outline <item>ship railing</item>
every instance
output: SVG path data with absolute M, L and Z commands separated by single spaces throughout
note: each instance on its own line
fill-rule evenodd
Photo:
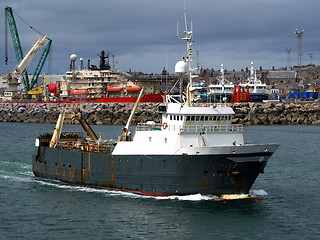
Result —
M 139 123 L 136 128 L 136 131 L 161 131 L 162 129 L 162 125 L 157 123 L 156 124 L 140 123 Z
M 195 126 L 184 126 L 180 128 L 180 132 L 190 132 L 209 133 L 214 133 L 233 132 L 243 132 L 243 125 L 241 124 L 233 124 L 231 125 L 213 125 Z
M 229 107 L 228 103 L 204 103 L 196 102 L 191 104 L 193 105 L 191 106 L 198 107 Z
M 114 149 L 116 143 L 107 141 L 108 142 L 103 142 L 97 141 L 99 142 L 87 141 L 83 142 L 79 141 L 61 141 L 55 145 L 55 148 L 71 150 L 76 150 L 90 152 L 96 152 L 111 153 Z
M 243 130 L 243 125 L 241 124 L 221 125 L 204 125 L 192 126 L 170 125 L 166 125 L 164 126 L 160 124 L 150 124 L 142 123 L 137 125 L 136 130 L 137 131 L 164 131 L 162 130 L 171 131 L 188 132 L 193 133 L 191 132 L 208 133 L 231 132 L 242 132 Z
M 66 132 L 61 132 L 60 137 L 60 139 L 65 139 L 76 138 L 74 139 L 80 138 L 84 138 L 85 136 L 84 132 L 74 131 L 70 131 Z M 37 138 L 40 139 L 47 139 L 51 140 L 52 136 L 53 136 L 53 132 L 52 131 L 50 132 L 41 132 L 37 133 Z

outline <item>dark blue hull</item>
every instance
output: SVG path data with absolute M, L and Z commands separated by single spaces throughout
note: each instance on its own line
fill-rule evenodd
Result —
M 267 94 L 260 93 L 262 94 L 256 93 L 251 93 L 250 95 L 252 99 L 253 102 L 264 102 L 262 101 L 267 100 L 269 99 L 269 95 Z
M 33 171 L 35 176 L 45 178 L 58 180 L 74 184 L 102 187 L 125 190 L 135 191 L 146 194 L 153 195 L 167 195 L 201 193 L 202 194 L 247 194 L 258 176 L 262 172 L 268 160 L 272 153 L 264 152 L 252 154 L 210 155 L 185 155 L 179 156 L 157 155 L 144 156 L 128 155 L 115 156 L 105 153 L 91 152 L 41 147 L 35 149 L 33 156 Z M 246 157 L 249 161 L 245 161 Z

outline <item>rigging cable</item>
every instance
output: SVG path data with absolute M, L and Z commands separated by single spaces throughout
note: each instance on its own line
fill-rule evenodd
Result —
M 7 16 L 7 12 L 5 12 L 5 63 L 7 66 L 8 62 L 8 31 Z
M 21 20 L 31 29 L 43 37 L 44 36 L 46 35 L 42 33 L 33 27 L 25 21 L 22 17 L 17 14 L 17 12 L 16 12 L 13 10 L 12 10 L 16 16 L 20 18 L 20 20 Z

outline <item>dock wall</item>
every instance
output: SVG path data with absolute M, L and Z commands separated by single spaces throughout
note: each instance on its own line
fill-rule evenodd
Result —
M 55 123 L 60 112 L 64 110 L 68 111 L 77 110 L 81 111 L 90 124 L 105 125 L 125 125 L 134 104 L 116 103 L 96 103 L 70 104 L 42 103 L 0 103 L 0 122 L 14 122 L 37 123 Z M 272 125 L 276 124 L 293 125 L 299 124 L 310 125 L 320 125 L 320 102 L 314 102 L 312 103 L 263 103 L 265 104 L 251 103 L 233 104 L 232 107 L 236 113 L 233 119 L 233 123 L 248 125 Z M 134 125 L 141 122 L 151 121 L 153 120 L 159 124 L 161 120 L 161 115 L 158 111 L 158 104 L 148 103 L 144 103 L 139 105 L 135 116 L 132 123 Z M 73 124 L 71 119 L 67 119 L 65 123 Z

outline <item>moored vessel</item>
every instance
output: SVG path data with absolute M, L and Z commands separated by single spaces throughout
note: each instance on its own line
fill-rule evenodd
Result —
M 262 102 L 269 99 L 269 95 L 266 90 L 267 86 L 267 85 L 257 78 L 256 74 L 256 70 L 254 68 L 254 64 L 255 63 L 251 62 L 250 75 L 248 78 L 246 83 L 241 83 L 240 86 L 245 87 L 247 87 L 248 86 L 250 94 L 251 97 L 253 102 Z
M 224 71 L 223 64 L 221 64 L 220 75 L 218 79 L 218 83 L 216 84 L 210 84 L 209 87 L 209 96 L 208 96 L 212 103 L 213 102 L 230 102 L 233 94 L 234 89 L 234 85 L 232 82 L 226 81 Z

